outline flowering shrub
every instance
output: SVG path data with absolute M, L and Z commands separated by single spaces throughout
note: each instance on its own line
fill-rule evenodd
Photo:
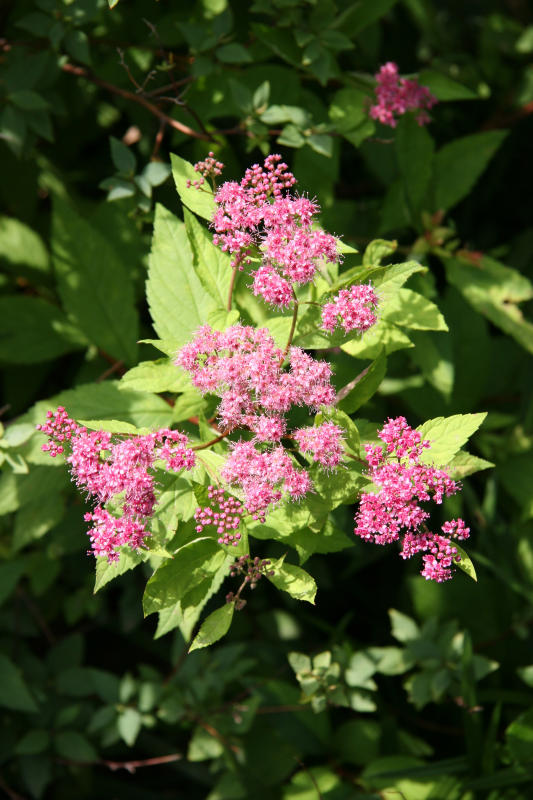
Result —
M 368 336 L 383 310 L 379 291 L 392 273 L 400 286 L 420 266 L 413 264 L 365 267 L 355 283 L 349 272 L 341 273 L 341 241 L 317 227 L 318 205 L 292 191 L 297 181 L 279 155 L 269 155 L 262 164 L 249 167 L 240 183 L 226 181 L 214 194 L 210 227 L 215 231 L 208 253 L 218 260 L 217 248 L 231 256 L 219 280 L 228 283 L 227 314 L 231 316 L 237 274 L 246 270 L 244 292 L 249 291 L 249 278 L 253 279 L 252 291 L 270 305 L 289 308 L 292 312 L 284 346 L 278 346 L 269 329 L 241 324 L 201 325 L 175 353 L 175 369 L 189 373 L 192 387 L 202 395 L 215 395 L 219 401 L 214 416 L 202 425 L 217 434 L 205 442 L 171 429 L 124 434 L 88 429 L 69 418 L 63 406 L 48 414 L 47 422 L 36 427 L 50 438 L 41 448 L 54 458 L 64 453 L 74 481 L 93 498 L 97 506 L 85 514 L 93 553 L 111 562 L 119 560 L 121 549 L 150 552 L 151 523 L 161 505 L 161 490 L 155 478 L 156 469 L 196 475 L 190 483 L 196 497 L 207 500 L 194 511 L 196 539 L 163 531 L 176 556 L 185 547 L 190 552 L 208 542 L 218 545 L 225 560 L 213 570 L 212 581 L 221 569 L 233 576 L 254 565 L 238 592 L 225 595 L 232 612 L 243 608 L 242 590 L 248 582 L 253 587 L 262 573 L 259 563 L 273 566 L 264 573 L 277 585 L 295 596 L 314 601 L 315 580 L 301 568 L 240 555 L 256 532 L 253 524 L 265 525 L 272 513 L 289 514 L 290 503 L 312 503 L 314 513 L 326 520 L 330 501 L 327 493 L 342 484 L 341 502 L 356 505 L 355 535 L 378 544 L 396 543 L 403 533 L 400 554 L 404 560 L 422 552 L 424 578 L 440 582 L 450 579 L 456 566 L 471 572 L 471 562 L 456 542 L 468 537 L 469 529 L 461 518 L 445 522 L 437 535 L 427 528 L 430 515 L 424 504 L 432 500 L 438 504 L 461 488 L 444 466 L 483 419 L 483 414 L 459 417 L 456 424 L 470 429 L 461 439 L 453 429 L 454 446 L 443 463 L 429 464 L 434 440 L 439 447 L 447 446 L 449 435 L 424 438 L 401 417 L 390 419 L 376 434 L 384 444 L 363 443 L 367 469 L 352 441 L 358 432 L 349 417 L 341 418 L 335 408 L 344 392 L 336 393 L 330 364 L 298 347 L 300 306 L 318 309 L 317 332 L 333 333 L 339 320 L 345 335 Z M 224 166 L 211 155 L 193 167 L 203 180 L 185 179 L 182 195 L 183 203 L 192 202 L 190 192 L 206 192 L 205 177 L 217 178 Z M 209 616 L 192 644 L 192 649 L 208 645 L 227 633 L 231 619 L 220 609 Z M 205 490 L 198 469 L 209 452 L 217 456 L 213 470 L 205 465 L 216 481 Z M 315 425 L 295 426 L 291 421 L 297 408 L 316 414 Z M 357 474 L 347 473 L 349 460 L 357 464 Z M 320 294 L 315 290 L 319 277 L 324 287 Z M 359 282 L 370 272 L 374 282 Z M 149 582 L 158 581 L 163 565 Z M 418 301 L 431 310 L 431 305 L 420 296 Z M 192 170 L 182 162 L 177 169 Z M 238 554 L 234 567 L 231 550 Z M 210 449 L 223 446 L 224 453 Z

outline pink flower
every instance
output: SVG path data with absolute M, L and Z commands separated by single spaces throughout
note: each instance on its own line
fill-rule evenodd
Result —
M 377 82 L 376 91 L 377 102 L 370 107 L 370 116 L 385 125 L 396 127 L 398 117 L 409 111 L 417 111 L 417 120 L 420 126 L 428 123 L 430 119 L 426 111 L 430 109 L 437 103 L 437 99 L 426 87 L 422 86 L 415 80 L 410 80 L 399 77 L 398 68 L 394 62 L 386 62 L 375 76 Z
M 145 546 L 145 540 L 150 534 L 146 527 L 157 502 L 154 483 L 155 461 L 164 461 L 167 469 L 175 471 L 189 470 L 195 465 L 195 454 L 188 446 L 187 436 L 176 431 L 163 429 L 147 435 L 121 438 L 104 431 L 88 431 L 69 418 L 64 408 L 60 406 L 56 412 L 48 412 L 46 422 L 36 428 L 49 436 L 49 441 L 41 447 L 54 457 L 59 453 L 66 452 L 73 480 L 79 488 L 86 490 L 98 504 L 94 511 L 85 515 L 86 521 L 94 523 L 89 532 L 93 551 L 96 556 L 104 555 L 111 561 L 118 559 L 117 547 L 125 545 L 135 550 Z M 110 500 L 121 504 L 121 516 L 116 518 L 103 506 Z
M 208 496 L 211 504 L 219 510 L 215 510 L 209 506 L 196 509 L 194 517 L 197 522 L 196 531 L 201 534 L 205 526 L 215 526 L 219 535 L 218 542 L 221 544 L 237 546 L 241 538 L 241 534 L 238 530 L 243 512 L 242 504 L 237 499 L 230 495 L 226 496 L 224 489 L 209 485 L 208 490 Z
M 348 289 L 343 289 L 327 303 L 322 307 L 322 328 L 330 332 L 334 331 L 340 321 L 345 333 L 355 329 L 362 333 L 366 331 L 378 321 L 375 313 L 378 303 L 378 298 L 370 284 L 366 285 L 353 285 Z
M 267 303 L 280 307 L 288 307 L 293 301 L 293 294 L 291 286 L 272 266 L 261 266 L 254 274 L 253 292 L 256 296 L 261 295 Z
M 342 429 L 338 426 L 331 422 L 325 422 L 318 426 L 301 428 L 294 431 L 293 436 L 299 447 L 302 453 L 311 453 L 314 461 L 319 463 L 328 469 L 335 469 L 342 459 L 343 455 L 342 440 Z
M 425 525 L 430 515 L 420 504 L 430 501 L 440 504 L 445 496 L 451 496 L 460 490 L 460 486 L 450 478 L 446 470 L 420 463 L 422 452 L 431 445 L 426 440 L 422 440 L 420 433 L 409 426 L 403 416 L 389 420 L 378 433 L 378 437 L 384 442 L 384 446 L 365 445 L 365 451 L 369 466 L 368 477 L 376 487 L 377 491 L 363 493 L 355 520 L 355 534 L 366 540 L 382 545 L 398 541 L 403 534 L 401 557 L 406 559 L 419 552 L 427 553 L 423 556 L 424 566 L 422 573 L 426 578 L 439 581 L 446 580 L 452 575 L 451 566 L 459 558 L 450 538 L 463 539 L 468 537 L 469 530 L 461 519 L 446 522 L 441 529 L 446 536 L 431 533 Z
M 279 445 L 268 451 L 262 452 L 251 442 L 242 442 L 233 443 L 231 452 L 222 470 L 222 478 L 231 485 L 239 487 L 243 493 L 246 510 L 257 520 L 264 521 L 269 508 L 279 503 L 285 492 L 293 499 L 299 499 L 313 488 L 308 473 L 304 470 L 296 469 L 288 453 Z

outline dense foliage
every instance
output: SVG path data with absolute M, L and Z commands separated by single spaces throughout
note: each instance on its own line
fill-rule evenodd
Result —
M 207 0 L 186 4 L 93 0 L 20 0 L 0 9 L 0 149 L 3 167 L 0 226 L 0 355 L 3 389 L 0 494 L 0 709 L 0 788 L 11 798 L 119 797 L 298 800 L 403 797 L 407 800 L 529 798 L 533 772 L 533 526 L 533 433 L 532 372 L 530 172 L 523 153 L 533 131 L 533 15 L 524 2 L 461 3 L 424 0 Z M 382 498 L 392 481 L 408 481 L 410 516 L 399 557 L 394 526 L 404 507 Z M 259 201 L 262 170 L 244 170 L 279 152 L 298 182 L 278 177 Z M 215 195 L 191 164 L 198 161 L 216 178 Z M 235 200 L 244 174 L 246 216 Z M 86 556 L 89 526 L 97 565 Z M 240 391 L 238 413 L 227 388 Z M 75 444 L 56 438 L 68 430 Z

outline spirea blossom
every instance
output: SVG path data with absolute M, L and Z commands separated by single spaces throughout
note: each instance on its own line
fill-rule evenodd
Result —
M 314 226 L 320 208 L 308 198 L 291 195 L 290 190 L 297 181 L 278 155 L 269 155 L 262 166 L 256 164 L 247 170 L 240 183 L 230 181 L 223 184 L 215 195 L 216 210 L 212 223 L 215 232 L 213 240 L 216 245 L 233 256 L 232 265 L 242 270 L 249 261 L 254 246 L 263 261 L 254 274 L 253 287 L 254 294 L 262 296 L 266 302 L 279 307 L 288 306 L 293 300 L 292 284 L 305 284 L 312 281 L 321 261 L 334 262 L 339 260 L 336 238 Z
M 317 462 L 327 469 L 332 469 L 336 468 L 342 459 L 343 454 L 342 441 L 342 436 L 343 432 L 341 428 L 332 422 L 325 422 L 320 425 L 312 427 L 306 427 L 298 429 L 293 432 L 293 438 L 297 443 L 302 453 L 311 453 L 313 460 Z
M 119 559 L 118 548 L 124 544 L 135 550 L 145 546 L 145 540 L 150 534 L 147 527 L 157 501 L 154 480 L 155 462 L 160 462 L 170 471 L 190 470 L 195 464 L 195 455 L 188 445 L 188 437 L 177 431 L 163 429 L 146 435 L 123 438 L 104 431 L 90 431 L 70 418 L 62 406 L 56 412 L 48 411 L 46 422 L 36 428 L 50 438 L 41 448 L 55 457 L 59 453 L 65 453 L 72 477 L 78 487 L 88 493 L 97 504 L 94 510 L 85 515 L 86 521 L 93 523 L 88 533 L 95 556 L 105 555 L 111 562 Z M 104 507 L 110 500 L 121 504 L 121 516 L 117 518 Z
M 300 499 L 312 489 L 311 479 L 305 470 L 296 468 L 286 450 L 281 446 L 276 446 L 271 451 L 261 452 L 252 441 L 232 443 L 230 454 L 221 472 L 223 479 L 229 484 L 240 488 L 244 496 L 244 505 L 253 518 L 264 522 L 268 508 L 277 505 L 284 495 L 296 500 Z
M 267 329 L 257 329 L 250 326 L 234 325 L 221 332 L 215 331 L 207 324 L 197 331 L 196 337 L 178 352 L 176 363 L 191 373 L 193 385 L 203 394 L 212 392 L 221 398 L 218 411 L 222 427 L 228 432 L 238 427 L 249 427 L 261 441 L 277 441 L 285 431 L 282 418 L 293 405 L 306 406 L 315 411 L 324 405 L 332 405 L 335 400 L 335 391 L 330 381 L 332 369 L 327 362 L 316 360 L 297 347 L 290 348 L 288 355 L 288 372 L 283 368 L 284 354 L 275 344 Z
M 468 537 L 469 531 L 462 519 L 449 521 L 442 526 L 443 535 L 431 533 L 426 526 L 430 513 L 420 504 L 430 501 L 441 504 L 445 496 L 450 496 L 459 491 L 460 486 L 450 478 L 446 470 L 427 465 L 421 462 L 423 451 L 430 446 L 428 440 L 422 440 L 420 433 L 410 427 L 403 416 L 389 420 L 377 434 L 385 445 L 365 445 L 365 452 L 369 468 L 368 477 L 379 490 L 363 493 L 355 520 L 355 533 L 363 539 L 382 545 L 398 541 L 403 535 L 401 555 L 405 560 L 416 553 L 424 553 L 422 576 L 440 582 L 452 577 L 452 563 L 461 559 L 450 538 L 463 539 Z
M 391 61 L 383 65 L 375 76 L 377 82 L 376 91 L 376 103 L 370 107 L 370 116 L 385 125 L 396 128 L 398 118 L 409 111 L 418 112 L 416 118 L 419 125 L 423 125 L 431 121 L 427 111 L 437 103 L 437 98 L 430 92 L 428 88 L 419 84 L 416 79 L 412 80 L 400 77 L 397 65 Z
M 366 331 L 377 322 L 376 310 L 378 305 L 378 297 L 370 284 L 352 285 L 349 289 L 343 289 L 327 303 L 322 308 L 322 328 L 332 333 L 340 322 L 346 334 L 354 329 L 362 333 Z

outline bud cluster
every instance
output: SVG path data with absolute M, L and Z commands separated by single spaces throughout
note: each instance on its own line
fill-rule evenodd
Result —
M 243 582 L 237 593 L 230 592 L 226 596 L 226 603 L 235 603 L 236 610 L 240 610 L 245 606 L 246 602 L 240 596 L 243 589 L 248 586 L 253 590 L 263 575 L 274 575 L 274 571 L 270 569 L 271 561 L 268 559 L 253 558 L 248 554 L 242 556 L 233 563 L 230 569 L 230 577 L 244 576 Z
M 208 495 L 211 505 L 197 508 L 194 515 L 197 523 L 196 530 L 199 534 L 209 525 L 215 526 L 219 535 L 218 542 L 222 544 L 236 546 L 242 537 L 238 529 L 244 509 L 241 503 L 234 497 L 230 495 L 226 496 L 224 489 L 210 485 L 208 489 Z M 213 510 L 218 507 L 218 511 Z

